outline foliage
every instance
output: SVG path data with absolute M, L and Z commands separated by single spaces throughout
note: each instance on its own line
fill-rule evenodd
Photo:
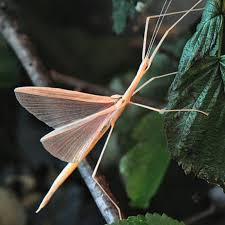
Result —
M 165 215 L 166 214 L 161 215 L 154 213 L 156 214 L 147 214 L 144 216 L 140 215 L 135 217 L 134 216 L 127 218 L 129 219 L 119 221 L 119 222 L 114 223 L 111 225 L 184 225 L 184 223 L 182 222 L 178 222 L 178 221 L 171 218 Z
M 169 101 L 168 108 L 191 108 L 200 109 L 209 113 L 208 118 L 196 112 L 191 112 L 171 114 L 167 114 L 166 119 L 166 126 L 169 148 L 173 158 L 177 159 L 179 164 L 181 164 L 186 173 L 192 172 L 197 176 L 210 182 L 219 184 L 224 186 L 225 174 L 225 167 L 224 163 L 225 153 L 225 131 L 224 127 L 225 121 L 225 110 L 224 103 L 225 97 L 224 93 L 225 71 L 224 41 L 224 11 L 225 13 L 224 1 L 220 0 L 209 0 L 206 5 L 202 19 L 195 33 L 185 46 L 180 62 L 179 68 L 179 72 L 171 86 L 169 93 Z
M 163 123 L 162 116 L 157 113 L 153 113 L 143 118 L 138 126 L 134 129 L 133 136 L 138 143 L 125 155 L 121 161 L 120 165 L 120 169 L 121 173 L 124 178 L 128 195 L 130 197 L 132 205 L 137 207 L 144 208 L 148 207 L 150 199 L 154 196 L 161 182 L 167 168 L 169 161 L 169 156 L 167 150 L 167 145 L 163 128 Z
M 137 0 L 112 0 L 113 8 L 113 15 L 112 13 L 113 21 L 113 29 L 117 34 L 121 33 L 125 29 L 128 17 L 129 18 L 133 18 L 136 12 L 137 12 L 137 8 L 136 7 L 139 2 L 139 4 L 141 3 Z M 140 2 L 144 5 L 148 4 L 152 1 L 150 0 L 144 0 Z

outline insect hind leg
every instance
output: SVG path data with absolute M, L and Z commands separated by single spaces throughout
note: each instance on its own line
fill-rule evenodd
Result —
M 101 185 L 98 181 L 96 177 L 97 176 L 92 176 L 93 180 L 95 181 L 96 185 L 98 185 L 101 190 L 107 197 L 111 203 L 112 203 L 116 210 L 117 210 L 119 219 L 122 220 L 122 214 L 120 208 L 117 203 L 113 200 L 107 192 Z
M 104 154 L 109 141 L 112 134 L 113 128 L 113 127 L 112 125 L 108 134 L 107 138 L 102 150 L 98 160 L 95 167 L 93 172 L 92 177 L 95 177 L 100 164 Z
M 98 181 L 96 177 L 97 171 L 101 162 L 107 146 L 109 141 L 112 134 L 113 128 L 114 128 L 112 125 L 108 134 L 107 138 L 102 150 L 99 158 L 97 162 L 93 172 L 92 177 L 95 182 L 99 187 L 101 190 L 107 197 L 113 205 L 114 206 L 118 213 L 118 214 L 120 221 L 122 218 L 121 211 L 119 207 L 115 201 L 113 200 L 107 192 L 101 185 Z

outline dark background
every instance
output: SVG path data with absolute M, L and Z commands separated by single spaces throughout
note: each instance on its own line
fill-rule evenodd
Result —
M 58 192 L 48 206 L 36 216 L 35 210 L 56 176 L 66 164 L 52 157 L 44 150 L 39 141 L 41 137 L 51 130 L 24 110 L 17 102 L 14 95 L 14 88 L 20 86 L 31 85 L 29 78 L 11 49 L 1 36 L 0 43 L 0 98 L 1 102 L 0 115 L 1 122 L 0 131 L 1 148 L 0 161 L 0 225 L 54 225 L 97 225 L 105 223 L 91 196 L 78 172 L 74 173 Z M 128 21 L 128 25 L 122 34 L 117 35 L 112 30 L 112 8 L 111 1 L 72 1 L 46 0 L 32 1 L 24 0 L 18 1 L 6 1 L 7 10 L 22 24 L 22 28 L 30 37 L 42 60 L 47 68 L 82 80 L 92 84 L 97 84 L 107 89 L 114 89 L 122 92 L 128 85 L 139 65 L 141 58 L 142 37 L 145 17 L 159 12 L 162 1 L 153 2 L 145 12 Z M 110 151 L 102 164 L 101 171 L 105 176 L 125 215 L 134 215 L 147 212 L 165 213 L 172 217 L 182 220 L 198 215 L 216 204 L 217 208 L 212 215 L 194 224 L 224 224 L 224 198 L 223 193 L 202 181 L 196 179 L 190 175 L 186 176 L 176 163 L 172 162 L 162 184 L 149 209 L 139 210 L 130 207 L 118 169 L 118 161 L 125 151 L 120 145 L 120 149 L 114 152 Z M 157 71 L 156 75 L 176 70 L 182 47 L 189 35 L 194 31 L 194 27 L 199 18 L 200 12 L 188 17 L 188 18 L 173 31 L 153 65 L 153 72 Z M 145 93 L 144 98 L 162 103 L 166 101 L 166 95 L 171 79 L 159 82 L 150 90 Z M 193 1 L 174 1 L 170 11 L 188 9 Z M 92 162 L 96 160 L 103 142 L 100 142 L 89 158 Z M 165 31 L 168 25 L 177 18 L 174 17 L 165 21 L 159 36 Z M 219 201 L 210 195 L 213 190 L 214 194 L 219 191 Z M 73 86 L 57 83 L 56 86 L 71 88 Z M 112 143 L 110 149 L 114 149 Z M 6 2 L 0 1 L 1 5 Z

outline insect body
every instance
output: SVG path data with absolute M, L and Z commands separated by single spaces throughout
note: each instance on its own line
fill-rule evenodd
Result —
M 94 178 L 112 132 L 116 122 L 129 104 L 137 105 L 157 112 L 178 111 L 196 111 L 205 114 L 204 112 L 192 109 L 168 110 L 157 109 L 149 106 L 145 106 L 131 101 L 132 96 L 137 92 L 137 87 L 142 78 L 150 67 L 153 60 L 160 47 L 168 34 L 183 18 L 197 6 L 203 0 L 199 0 L 191 9 L 187 10 L 181 18 L 168 29 L 151 55 L 151 49 L 145 53 L 145 42 L 143 49 L 144 52 L 142 61 L 135 77 L 128 89 L 122 96 L 116 95 L 110 97 L 95 95 L 74 91 L 65 90 L 57 88 L 39 87 L 21 87 L 15 89 L 16 96 L 19 102 L 31 113 L 54 129 L 54 130 L 40 139 L 46 150 L 50 152 L 54 156 L 69 163 L 60 174 L 55 181 L 39 207 L 38 211 L 45 206 L 53 194 L 71 173 L 76 169 L 79 164 L 90 152 L 105 133 L 109 130 L 107 139 L 93 173 Z M 120 215 L 119 208 L 113 200 L 108 196 L 117 209 Z M 168 6 L 169 6 L 172 0 L 170 0 Z M 101 185 L 96 181 L 99 186 Z

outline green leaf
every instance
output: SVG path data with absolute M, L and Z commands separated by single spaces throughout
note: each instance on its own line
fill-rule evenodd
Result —
M 136 0 L 112 0 L 113 10 L 112 16 L 113 18 L 113 30 L 118 34 L 124 31 L 125 28 L 127 23 L 128 18 L 133 18 L 135 14 L 138 10 L 136 8 L 137 4 L 140 3 L 145 6 L 144 9 L 149 3 L 150 5 L 151 0 L 144 0 L 140 1 Z
M 169 162 L 169 155 L 167 151 L 167 145 L 163 128 L 163 120 L 160 114 L 156 113 L 153 113 L 145 117 L 144 117 L 136 129 L 133 135 L 135 140 L 140 142 L 128 152 L 122 159 L 120 165 L 120 170 L 125 182 L 128 195 L 131 200 L 131 204 L 136 207 L 144 208 L 148 207 L 150 201 L 157 191 L 160 185 L 168 166 Z
M 166 215 L 165 214 L 161 215 L 155 213 L 153 214 L 146 214 L 145 216 L 141 215 L 128 217 L 128 219 L 125 219 L 118 222 L 111 224 L 114 225 L 184 225 L 184 223 L 182 222 L 180 222 L 171 218 Z
M 124 30 L 127 22 L 127 18 L 130 16 L 133 17 L 135 13 L 135 3 L 138 1 L 132 0 L 134 1 L 120 0 L 112 0 L 113 6 L 113 22 L 114 22 L 113 26 L 113 30 L 117 33 L 119 34 L 120 33 Z
M 224 17 L 222 9 L 222 4 L 223 0 L 208 0 L 203 13 L 202 19 L 200 23 L 197 28 L 197 30 L 191 39 L 189 40 L 184 48 L 182 57 L 181 58 L 179 68 L 179 73 L 182 74 L 187 70 L 197 61 L 205 56 L 219 56 L 220 54 L 223 37 Z
M 221 55 L 223 51 L 223 44 L 224 18 L 223 14 L 224 8 L 224 2 L 220 0 L 211 0 L 207 2 L 201 23 L 198 25 L 196 33 L 193 36 L 187 43 L 185 47 L 180 61 L 179 72 L 171 86 L 169 94 L 169 101 L 168 108 L 173 109 L 192 108 L 202 110 L 209 113 L 208 117 L 196 112 L 176 113 L 168 113 L 165 119 L 168 142 L 168 146 L 173 158 L 177 159 L 187 174 L 191 172 L 197 176 L 210 182 L 219 184 L 224 187 L 225 175 L 225 166 L 224 162 L 225 154 L 225 96 L 224 92 L 225 72 L 225 56 Z

